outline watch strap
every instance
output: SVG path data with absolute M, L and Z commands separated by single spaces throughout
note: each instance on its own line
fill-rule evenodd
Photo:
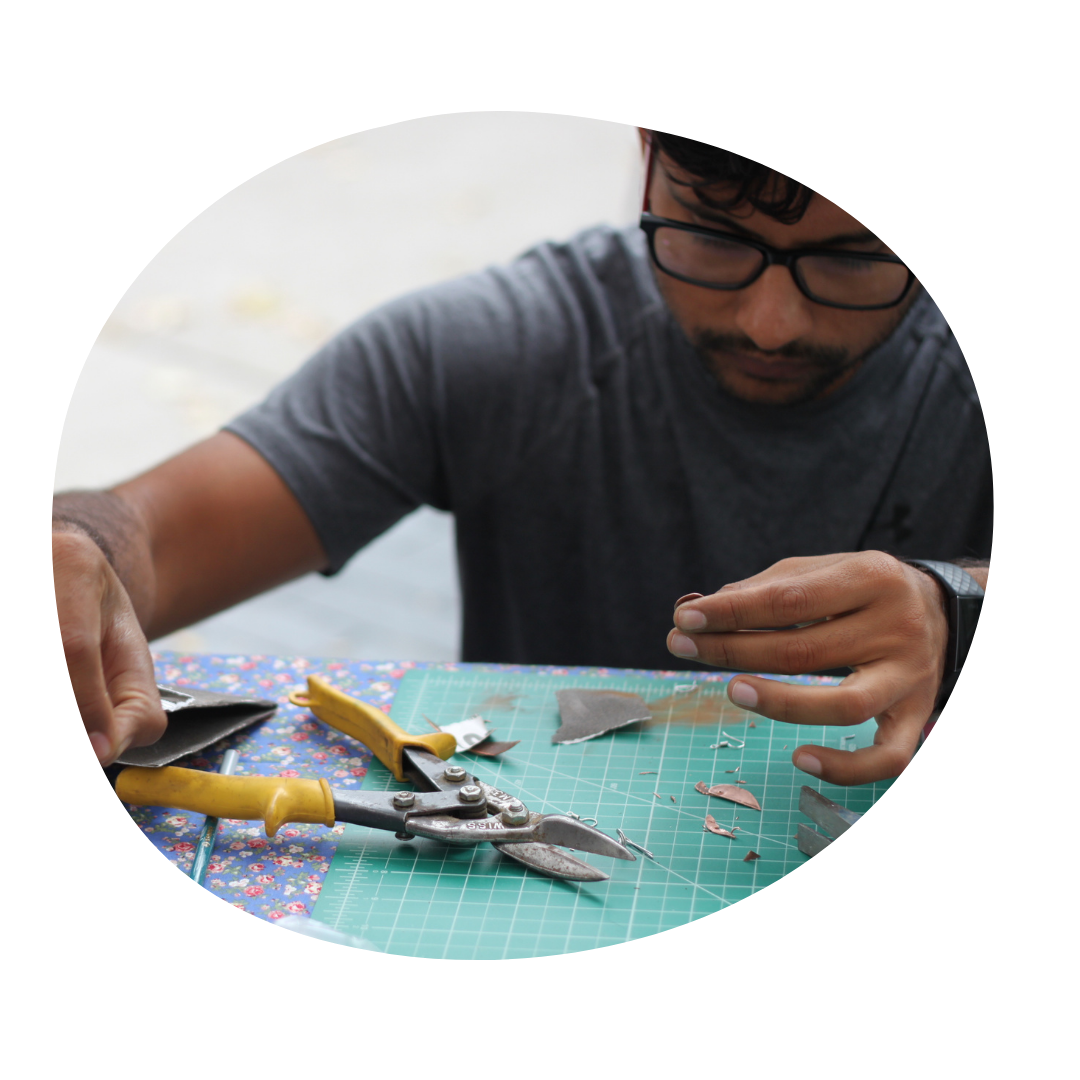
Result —
M 960 567 L 944 561 L 921 559 L 902 559 L 905 563 L 920 568 L 936 579 L 947 597 L 945 606 L 949 633 L 944 677 L 936 708 L 940 710 L 947 700 L 967 657 L 981 611 L 985 594 L 983 589 L 973 577 Z

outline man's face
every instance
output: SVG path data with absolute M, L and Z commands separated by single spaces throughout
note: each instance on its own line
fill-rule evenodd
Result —
M 890 309 L 861 312 L 832 308 L 813 302 L 800 292 L 787 268 L 771 265 L 753 284 L 740 290 L 719 291 L 683 282 L 654 268 L 659 288 L 677 321 L 730 396 L 749 402 L 786 406 L 818 398 L 838 388 L 856 371 L 863 358 L 895 329 L 919 291 L 914 287 L 901 305 Z M 693 179 L 661 154 L 655 164 L 650 192 L 650 210 L 658 216 L 743 235 L 782 249 L 827 246 L 862 252 L 886 252 L 890 250 L 857 221 L 834 204 L 815 193 L 802 220 L 788 226 L 748 206 L 723 212 L 704 205 L 690 186 L 672 181 Z M 720 203 L 729 192 L 712 188 L 705 194 Z

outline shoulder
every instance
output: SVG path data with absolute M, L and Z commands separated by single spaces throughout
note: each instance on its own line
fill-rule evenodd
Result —
M 929 294 L 923 293 L 913 307 L 906 329 L 914 352 L 931 365 L 930 391 L 934 396 L 977 407 L 979 403 L 974 381 L 964 355 L 956 337 L 941 311 Z

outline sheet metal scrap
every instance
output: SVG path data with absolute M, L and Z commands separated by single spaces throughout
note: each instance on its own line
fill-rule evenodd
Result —
M 702 794 L 720 798 L 730 801 L 761 811 L 761 807 L 755 796 L 749 791 L 735 784 L 720 784 L 709 786 L 702 782 L 698 782 L 695 786 L 695 790 Z
M 754 851 L 750 851 L 743 859 L 744 862 L 750 862 L 759 859 L 760 855 Z
M 488 757 L 495 757 L 519 744 L 520 740 L 508 742 L 496 742 L 491 737 L 491 732 L 482 716 L 475 715 L 457 723 L 441 726 L 437 725 L 425 716 L 428 723 L 436 730 L 452 734 L 456 743 L 456 753 L 466 752 Z
M 561 725 L 552 737 L 552 742 L 558 744 L 575 744 L 613 731 L 632 723 L 651 720 L 652 714 L 643 699 L 637 694 L 612 691 L 570 689 L 557 691 L 556 695 L 560 711 Z
M 707 814 L 705 820 L 704 829 L 718 835 L 736 839 L 734 832 L 721 827 L 716 820 L 711 814 Z

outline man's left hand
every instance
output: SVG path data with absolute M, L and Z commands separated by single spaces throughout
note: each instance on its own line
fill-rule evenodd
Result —
M 845 667 L 854 669 L 837 687 L 799 686 L 741 674 L 729 683 L 728 695 L 736 705 L 786 723 L 818 725 L 857 725 L 875 716 L 878 726 L 873 745 L 853 752 L 812 745 L 799 746 L 791 757 L 797 768 L 835 784 L 852 785 L 893 777 L 905 768 L 917 748 L 921 731 L 932 713 L 943 676 L 948 630 L 943 594 L 935 579 L 883 552 L 864 552 L 784 559 L 754 577 L 727 585 L 710 596 L 687 599 L 677 606 L 667 648 L 676 655 L 731 670 L 795 674 Z

